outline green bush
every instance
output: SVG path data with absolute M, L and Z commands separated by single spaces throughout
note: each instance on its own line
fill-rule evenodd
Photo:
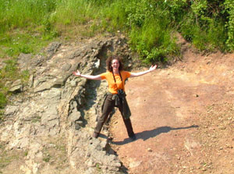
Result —
M 174 45 L 174 40 L 169 37 L 170 33 L 177 31 L 181 33 L 187 40 L 192 42 L 198 49 L 211 51 L 217 49 L 233 51 L 234 39 L 234 4 L 232 0 L 199 0 L 195 1 L 181 0 L 166 1 L 164 0 L 131 0 L 127 1 L 121 0 L 20 0 L 0 0 L 0 34 L 4 34 L 16 29 L 21 29 L 32 32 L 30 34 L 35 36 L 37 43 L 44 40 L 49 40 L 67 32 L 71 29 L 77 29 L 73 26 L 82 25 L 91 25 L 86 27 L 87 34 L 91 36 L 98 31 L 102 32 L 104 31 L 115 32 L 119 30 L 126 33 L 129 37 L 132 48 L 136 49 L 144 58 L 149 59 L 148 55 L 155 55 L 156 50 L 164 49 L 168 47 L 168 43 L 171 42 L 170 48 L 174 48 L 174 51 L 159 51 L 164 54 L 169 54 L 176 53 L 177 49 Z M 8 55 L 17 54 L 22 51 L 26 53 L 35 51 L 32 46 L 23 44 L 17 48 L 11 48 L 7 51 Z M 155 33 L 166 36 L 161 36 L 155 37 Z M 143 47 L 144 43 L 148 46 Z M 156 57 L 155 60 L 161 60 Z M 150 33 L 152 36 L 146 35 Z M 38 38 L 38 33 L 41 38 Z
M 230 52 L 234 50 L 234 0 L 142 0 L 46 0 L 0 0 L 0 58 L 7 58 L 6 67 L 1 70 L 1 77 L 0 84 L 5 84 L 6 79 L 17 78 L 13 75 L 17 72 L 17 67 L 15 58 L 21 53 L 36 53 L 49 42 L 59 36 L 64 36 L 64 38 L 72 38 L 77 35 L 82 35 L 92 37 L 97 33 L 108 32 L 115 33 L 119 30 L 127 36 L 132 50 L 138 52 L 144 62 L 148 63 L 169 61 L 171 57 L 180 56 L 179 49 L 175 41 L 174 33 L 179 32 L 189 42 L 202 51 L 213 51 L 217 49 Z M 4 85 L 1 85 L 1 91 L 5 91 Z M 19 78 L 23 78 L 19 74 Z
M 232 41 L 233 36 L 233 32 L 231 29 L 233 24 L 230 25 L 231 14 L 234 10 L 230 10 L 233 5 L 233 1 L 227 0 L 220 1 L 216 0 L 212 1 L 206 0 L 201 0 L 197 1 L 190 1 L 190 3 L 187 2 L 187 7 L 181 8 L 181 14 L 183 14 L 182 19 L 180 14 L 179 18 L 181 19 L 178 24 L 178 31 L 181 32 L 185 39 L 192 42 L 198 49 L 203 50 L 214 51 L 212 50 L 219 49 L 223 51 L 233 50 L 233 39 Z M 178 16 L 178 13 L 174 13 L 174 15 Z
M 229 50 L 229 51 L 233 51 L 234 49 L 234 4 L 233 0 L 226 0 L 224 4 L 225 6 L 225 11 L 228 15 L 227 17 L 226 26 L 228 30 L 227 34 L 227 38 L 226 42 L 225 42 Z
M 141 56 L 145 63 L 159 62 L 157 61 L 164 62 L 168 62 L 170 55 L 178 55 L 178 50 L 174 39 L 171 34 L 173 30 L 169 12 L 165 5 L 163 1 L 149 1 L 144 0 L 140 1 L 134 1 L 128 9 L 128 24 L 130 27 L 130 43 L 133 49 L 137 51 Z

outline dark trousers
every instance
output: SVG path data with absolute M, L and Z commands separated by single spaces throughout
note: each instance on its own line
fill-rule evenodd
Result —
M 102 110 L 102 114 L 98 119 L 98 121 L 94 131 L 96 133 L 100 133 L 101 130 L 103 125 L 107 119 L 109 114 L 110 114 L 113 109 L 115 106 L 115 102 L 116 101 L 112 100 L 112 95 L 107 95 L 106 99 L 104 101 Z M 134 134 L 130 118 L 126 119 L 124 119 L 122 112 L 123 114 L 123 112 L 121 108 L 122 107 L 118 107 L 120 111 L 127 130 L 127 132 L 129 137 L 133 136 Z

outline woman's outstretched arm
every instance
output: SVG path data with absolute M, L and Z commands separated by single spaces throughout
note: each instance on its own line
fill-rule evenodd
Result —
M 76 76 L 78 76 L 83 77 L 87 79 L 94 80 L 101 80 L 101 76 L 99 75 L 85 75 L 81 74 L 79 70 L 76 70 L 78 71 L 72 73 Z
M 129 77 L 137 77 L 148 73 L 154 71 L 157 67 L 157 65 L 152 66 L 154 65 L 152 65 L 149 69 L 149 70 L 144 71 L 136 73 L 132 73 L 131 71 L 131 76 Z

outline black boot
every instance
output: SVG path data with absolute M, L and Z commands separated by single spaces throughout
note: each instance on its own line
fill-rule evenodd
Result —
M 134 134 L 128 137 L 133 141 L 137 140 L 136 139 L 136 135 Z
M 136 140 L 136 137 L 134 131 L 133 133 L 132 123 L 131 125 L 131 120 L 129 119 L 124 119 L 124 121 L 128 134 L 129 138 L 132 140 Z
M 93 135 L 94 138 L 98 138 L 99 137 L 99 133 L 94 132 Z

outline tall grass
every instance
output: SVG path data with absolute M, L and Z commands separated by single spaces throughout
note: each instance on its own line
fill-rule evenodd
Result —
M 77 0 L 0 0 L 0 58 L 16 62 L 17 58 L 20 53 L 35 53 L 50 42 L 58 37 L 68 38 L 73 38 L 77 35 L 93 36 L 97 33 L 108 32 L 114 33 L 119 30 L 127 35 L 132 50 L 136 51 L 145 63 L 152 63 L 157 61 L 166 62 L 171 58 L 179 55 L 179 49 L 172 34 L 178 32 L 182 34 L 186 40 L 192 43 L 200 50 L 205 50 L 212 51 L 219 48 L 223 51 L 234 51 L 234 5 L 233 0 L 212 0 L 198 0 L 194 1 L 182 0 L 156 0 Z M 4 84 L 8 78 L 12 78 L 11 74 L 19 74 L 16 78 L 23 78 L 17 71 L 17 64 L 12 64 L 8 61 L 5 65 L 13 68 L 2 68 L 0 72 L 1 77 L 0 82 L 0 94 L 7 94 Z M 0 97 L 0 101 L 7 102 L 4 98 Z
M 37 26 L 43 24 L 44 21 L 49 14 L 53 12 L 56 8 L 57 1 L 53 0 L 19 0 L 21 1 L 15 0 L 0 0 L 1 8 L 1 14 L 0 12 L 1 21 L 0 25 L 2 26 L 1 28 L 1 32 L 8 30 L 10 30 L 16 28 L 26 28 L 30 26 Z
M 51 14 L 51 18 L 56 24 L 61 25 L 75 25 L 84 24 L 93 19 L 97 12 L 98 12 L 97 8 L 96 11 L 93 7 L 92 2 L 90 2 L 83 0 L 70 0 L 68 1 L 60 1 L 62 2 L 58 3 L 58 6 L 55 12 Z
M 23 34 L 28 33 L 38 42 L 44 42 L 44 40 L 50 40 L 61 35 L 65 35 L 75 28 L 74 26 L 85 25 L 86 32 L 94 32 L 105 31 L 114 32 L 117 30 L 121 30 L 130 36 L 130 42 L 133 48 L 138 51 L 143 58 L 151 61 L 160 60 L 160 58 L 149 59 L 150 50 L 165 49 L 168 47 L 176 49 L 174 41 L 169 35 L 175 31 L 181 32 L 188 41 L 191 41 L 198 49 L 205 50 L 212 50 L 217 49 L 228 50 L 232 50 L 233 40 L 233 11 L 233 4 L 231 0 L 220 1 L 212 1 L 205 0 L 191 1 L 187 1 L 143 0 L 131 0 L 127 1 L 121 0 L 19 0 L 0 0 L 0 33 L 4 40 L 4 36 L 6 32 L 11 33 L 18 30 L 23 30 Z M 24 52 L 34 52 L 33 46 L 28 45 Z M 173 54 L 168 50 L 162 55 L 166 58 L 168 54 Z M 9 51 L 0 50 L 0 55 L 4 53 L 9 53 Z M 12 52 L 17 55 L 22 48 Z M 13 43 L 14 39 L 10 39 L 10 44 Z M 14 33 L 12 37 L 17 37 Z M 80 34 L 77 30 L 76 34 Z
M 38 49 L 38 43 L 40 43 L 44 40 L 48 40 L 58 35 L 53 29 L 52 23 L 49 20 L 50 15 L 56 10 L 57 1 L 53 0 L 19 0 L 21 1 L 15 0 L 0 0 L 0 10 L 1 8 L 0 15 L 0 42 L 1 46 L 0 51 L 0 57 L 8 56 L 13 57 L 11 56 L 16 56 L 20 53 L 29 53 L 33 52 Z
M 120 29 L 126 28 L 127 16 L 126 5 L 130 2 L 122 1 L 124 0 L 121 0 L 117 1 L 113 1 L 110 5 L 109 3 L 105 5 L 105 6 L 101 11 L 99 16 L 98 17 L 101 21 L 101 28 L 105 28 L 106 30 L 111 32 L 115 32 Z

